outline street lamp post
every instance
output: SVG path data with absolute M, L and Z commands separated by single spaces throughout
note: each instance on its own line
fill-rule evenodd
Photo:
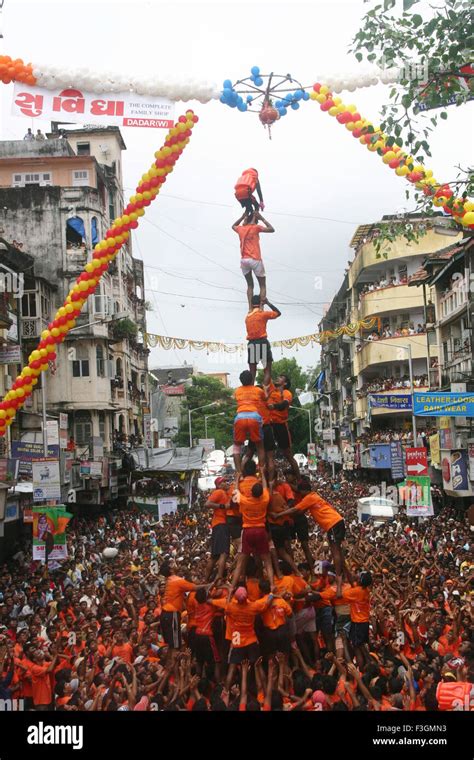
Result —
M 189 445 L 192 449 L 192 421 L 191 414 L 201 409 L 217 405 L 217 401 L 213 402 L 209 403 L 193 409 L 189 409 L 188 412 L 189 437 Z
M 223 416 L 226 414 L 223 412 L 219 412 L 221 413 L 216 413 L 204 416 L 205 433 L 205 437 L 207 440 L 208 434 L 207 424 L 207 420 L 209 417 L 218 416 Z

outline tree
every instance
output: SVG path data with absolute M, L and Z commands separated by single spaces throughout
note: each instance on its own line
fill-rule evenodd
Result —
M 315 374 L 312 370 L 305 372 L 298 364 L 293 356 L 291 359 L 285 358 L 274 362 L 272 368 L 272 377 L 276 378 L 281 375 L 288 375 L 291 382 L 291 391 L 293 395 L 292 407 L 289 411 L 289 416 L 288 420 L 292 438 L 292 446 L 294 452 L 306 453 L 309 440 L 309 417 L 307 413 L 300 410 L 312 408 L 312 405 L 305 405 L 303 408 L 295 392 L 298 389 L 305 390 L 308 386 L 309 381 Z M 259 370 L 257 377 L 257 383 L 263 383 L 263 371 Z M 313 416 L 311 420 L 313 423 Z
M 205 437 L 205 415 L 217 415 L 208 418 L 207 431 L 209 438 L 215 438 L 216 448 L 226 448 L 232 444 L 233 422 L 236 410 L 232 389 L 226 388 L 220 381 L 215 378 L 203 375 L 192 377 L 192 384 L 186 388 L 185 399 L 182 412 L 179 431 L 176 440 L 177 445 L 189 446 L 189 432 L 188 411 L 206 405 L 212 404 L 192 414 L 192 432 L 193 440 Z M 221 411 L 225 414 L 220 416 Z
M 383 4 L 379 2 L 364 16 L 361 29 L 354 37 L 351 50 L 359 62 L 364 59 L 385 69 L 396 67 L 400 72 L 399 81 L 389 92 L 389 102 L 382 107 L 380 129 L 389 137 L 386 144 L 402 146 L 414 159 L 408 167 L 412 172 L 415 164 L 424 164 L 426 156 L 430 156 L 429 135 L 438 123 L 438 119 L 448 119 L 448 111 L 439 109 L 451 105 L 460 106 L 473 97 L 474 75 L 469 64 L 473 38 L 471 4 L 468 0 L 446 0 L 439 5 L 423 5 L 423 14 L 408 12 L 411 7 L 418 4 L 418 0 L 403 0 L 403 7 L 394 0 L 384 0 Z M 467 198 L 474 190 L 472 175 L 467 168 L 457 167 L 458 174 L 447 182 L 454 194 L 446 205 L 451 208 L 458 197 Z M 422 187 L 414 187 L 414 195 L 417 205 L 416 210 L 431 215 L 433 211 L 429 195 L 422 192 Z M 377 242 L 380 247 L 386 231 L 389 242 L 406 231 L 406 220 L 399 223 L 396 230 L 393 225 L 382 226 Z M 408 229 L 413 239 L 413 229 Z

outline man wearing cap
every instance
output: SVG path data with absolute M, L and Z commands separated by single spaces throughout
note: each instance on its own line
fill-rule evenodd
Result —
M 211 522 L 211 556 L 206 567 L 205 578 L 206 584 L 210 579 L 212 573 L 217 563 L 217 572 L 216 581 L 223 580 L 225 572 L 227 558 L 230 551 L 230 529 L 227 523 L 227 512 L 226 508 L 229 502 L 229 495 L 225 489 L 226 481 L 225 477 L 217 477 L 215 480 L 215 490 L 211 493 L 206 502 L 205 507 L 213 510 Z
M 227 623 L 230 627 L 231 645 L 229 656 L 229 667 L 226 678 L 225 685 L 226 690 L 229 690 L 233 682 L 236 666 L 246 660 L 254 664 L 260 655 L 258 640 L 255 631 L 255 617 L 264 612 L 272 603 L 275 596 L 271 593 L 259 600 L 252 602 L 248 600 L 247 588 L 239 585 L 229 602 L 224 599 L 209 599 L 210 603 L 214 606 L 224 610 Z

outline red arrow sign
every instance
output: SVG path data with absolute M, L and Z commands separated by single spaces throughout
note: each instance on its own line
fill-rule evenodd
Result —
M 418 475 L 427 475 L 428 473 L 427 450 L 423 447 L 418 448 L 406 448 L 406 466 L 407 474 Z

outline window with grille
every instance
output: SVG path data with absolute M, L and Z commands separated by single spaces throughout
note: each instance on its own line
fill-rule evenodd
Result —
M 72 173 L 72 182 L 73 186 L 84 186 L 89 184 L 89 170 L 74 170 Z
M 77 143 L 77 155 L 90 155 L 90 143 L 88 142 L 84 142 L 80 143 Z
M 106 377 L 106 365 L 104 357 L 104 349 L 99 344 L 96 348 L 96 355 L 97 377 Z
M 89 356 L 88 349 L 84 347 L 80 346 L 76 350 L 76 359 L 72 362 L 73 366 L 73 377 L 90 377 Z
M 74 426 L 75 432 L 75 439 L 76 445 L 82 446 L 90 443 L 92 435 L 92 425 L 90 421 L 77 421 Z
M 36 293 L 34 292 L 23 293 L 22 300 L 22 316 L 27 317 L 37 317 L 36 298 Z
M 13 174 L 12 177 L 12 185 L 15 187 L 23 187 L 29 184 L 48 185 L 52 185 L 52 176 L 51 172 L 45 172 L 41 173 L 35 173 Z

